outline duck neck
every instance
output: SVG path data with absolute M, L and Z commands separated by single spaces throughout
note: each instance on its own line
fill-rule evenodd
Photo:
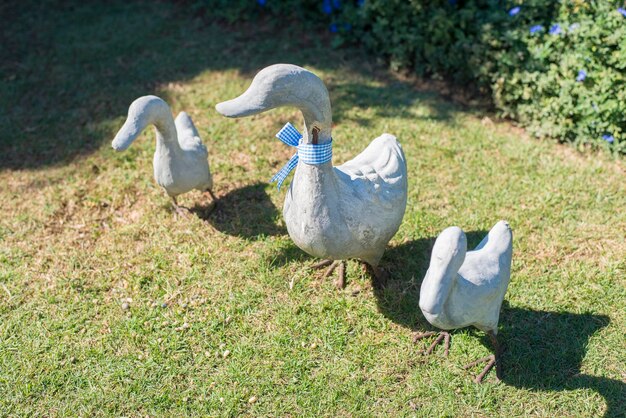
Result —
M 425 311 L 431 314 L 436 315 L 440 314 L 443 310 L 457 275 L 457 271 L 452 271 L 448 268 L 444 269 L 437 269 L 431 266 L 427 272 L 422 284 L 420 294 L 420 308 Z
M 333 185 L 333 167 L 332 160 L 321 164 L 308 164 L 300 160 L 294 177 L 294 181 L 298 181 L 308 192 L 319 196 L 319 193 L 328 193 L 329 189 L 329 183 Z M 302 140 L 302 144 L 326 144 L 332 141 L 331 132 L 331 122 L 321 122 L 302 109 L 304 117 L 304 132 Z
M 172 155 L 176 154 L 181 150 L 173 117 L 169 111 L 164 113 L 161 112 L 153 118 L 152 123 L 155 127 L 156 140 L 157 146 L 157 152 L 162 155 Z
M 330 108 L 326 109 L 315 109 L 315 112 L 304 107 L 300 109 L 304 118 L 304 132 L 302 140 L 302 143 L 307 144 L 324 144 L 330 142 L 332 139 L 331 131 L 332 127 L 332 122 L 330 114 Z

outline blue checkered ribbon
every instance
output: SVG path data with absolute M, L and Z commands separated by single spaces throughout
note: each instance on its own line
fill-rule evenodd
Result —
M 317 165 L 325 163 L 332 159 L 332 140 L 324 144 L 300 144 L 302 136 L 298 131 L 291 123 L 287 123 L 275 136 L 288 146 L 297 147 L 297 151 L 278 173 L 275 174 L 270 181 L 271 183 L 276 181 L 279 191 L 282 184 L 286 178 L 295 167 L 300 159 L 306 164 Z

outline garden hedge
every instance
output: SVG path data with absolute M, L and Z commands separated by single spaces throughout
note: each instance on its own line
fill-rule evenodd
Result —
M 355 0 L 351 1 L 329 0 L 197 0 L 193 3 L 208 14 L 232 21 L 257 18 L 265 14 L 312 22 L 335 34 L 334 45 L 355 42 L 384 57 L 394 69 L 409 68 L 421 76 L 444 78 L 465 85 L 472 85 L 491 97 L 501 116 L 516 120 L 535 135 L 573 143 L 581 148 L 589 145 L 607 149 L 620 154 L 626 153 L 626 7 L 623 1 L 537 0 L 511 2 L 491 0 Z

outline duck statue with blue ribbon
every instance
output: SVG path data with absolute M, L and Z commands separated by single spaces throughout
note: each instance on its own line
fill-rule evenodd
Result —
M 345 285 L 345 259 L 358 259 L 368 264 L 377 279 L 381 274 L 378 265 L 388 243 L 398 230 L 404 215 L 407 199 L 407 178 L 406 161 L 401 146 L 393 135 L 384 134 L 373 140 L 365 150 L 350 161 L 336 167 L 332 165 L 331 107 L 328 91 L 320 78 L 306 69 L 291 64 L 276 64 L 262 70 L 256 75 L 248 89 L 237 98 L 218 104 L 216 110 L 227 117 L 249 116 L 282 106 L 295 106 L 304 116 L 304 134 L 300 134 L 291 124 L 287 124 L 277 135 L 280 140 L 297 149 L 296 155 L 271 179 L 280 186 L 295 167 L 295 175 L 284 201 L 283 214 L 289 235 L 297 246 L 312 256 L 325 259 L 313 267 L 327 267 L 326 276 L 339 267 L 338 288 Z

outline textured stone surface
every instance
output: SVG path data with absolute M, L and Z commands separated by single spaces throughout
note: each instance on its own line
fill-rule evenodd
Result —
M 197 130 L 188 114 L 182 111 L 174 121 L 170 108 L 165 101 L 155 96 L 144 96 L 137 99 L 130 105 L 126 121 L 112 142 L 112 146 L 115 150 L 120 151 L 126 150 L 147 126 L 154 125 L 156 133 L 156 148 L 153 161 L 154 175 L 157 184 L 164 188 L 169 196 L 174 197 L 180 194 L 196 189 L 203 191 L 210 190 L 212 186 L 212 179 L 209 167 L 207 149 L 202 143 Z
M 447 228 L 438 237 L 433 248 L 430 265 L 421 286 L 419 305 L 425 317 L 432 325 L 445 330 L 464 327 L 472 325 L 486 332 L 491 331 L 496 334 L 501 305 L 509 283 L 512 257 L 512 231 L 507 221 L 500 221 L 491 230 L 474 251 L 467 252 L 467 241 L 464 232 L 458 227 Z
M 288 231 L 295 244 L 312 256 L 336 260 L 354 258 L 363 260 L 373 266 L 378 264 L 388 242 L 398 230 L 406 208 L 407 190 L 406 161 L 400 145 L 392 135 L 384 134 L 377 138 L 357 157 L 341 166 L 333 167 L 332 161 L 321 165 L 309 165 L 300 161 L 297 166 L 293 180 L 285 198 L 283 212 Z M 247 91 L 237 98 L 217 105 L 216 109 L 227 117 L 239 117 L 253 115 L 281 106 L 293 106 L 301 110 L 304 118 L 303 143 L 325 143 L 331 140 L 331 129 L 332 121 L 329 95 L 323 83 L 315 74 L 298 66 L 286 64 L 277 64 L 261 70 L 255 77 Z M 268 138 L 274 134 L 268 132 Z

